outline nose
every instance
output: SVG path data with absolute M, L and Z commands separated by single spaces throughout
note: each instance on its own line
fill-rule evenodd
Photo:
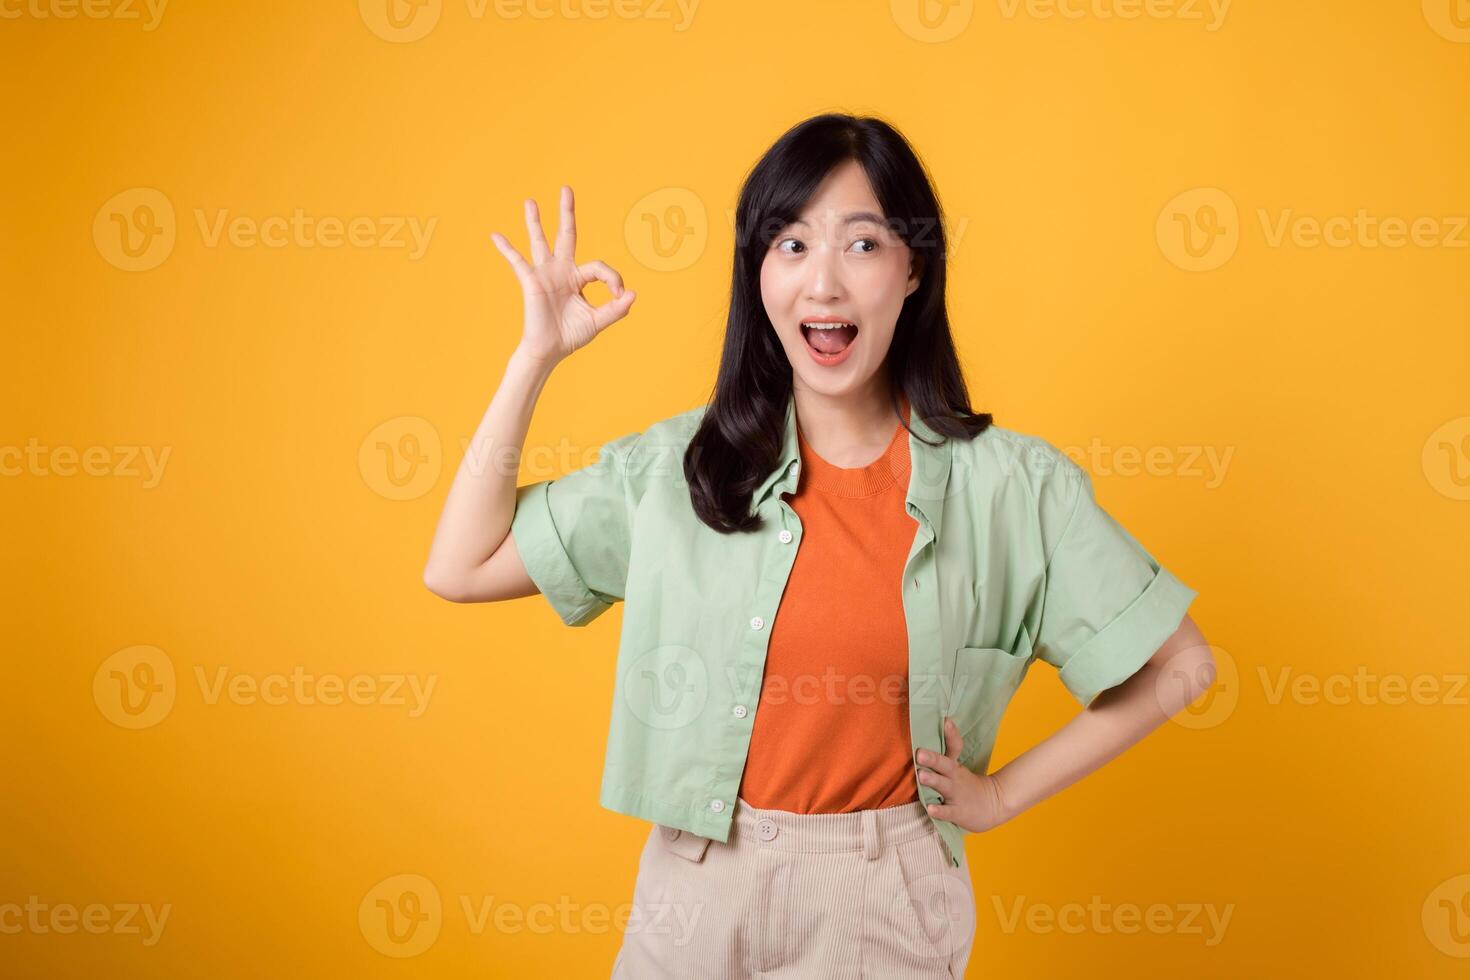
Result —
M 824 304 L 842 298 L 845 292 L 839 251 L 830 244 L 824 243 L 814 248 L 807 263 L 808 278 L 807 289 L 807 299 L 814 304 Z

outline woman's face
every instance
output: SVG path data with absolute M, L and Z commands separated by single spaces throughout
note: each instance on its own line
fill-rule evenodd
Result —
M 796 221 L 777 232 L 763 259 L 760 278 L 763 305 L 794 370 L 793 384 L 831 396 L 847 394 L 865 388 L 883 365 L 904 299 L 917 288 L 921 275 L 910 248 L 881 221 L 884 214 L 859 163 L 849 159 L 829 173 Z M 819 332 L 801 324 L 822 318 L 839 320 L 853 326 L 829 325 Z

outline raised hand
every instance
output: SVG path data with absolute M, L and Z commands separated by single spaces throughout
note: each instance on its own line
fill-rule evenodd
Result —
M 576 233 L 572 187 L 563 185 L 560 194 L 560 220 L 555 248 L 549 247 L 542 228 L 538 208 L 533 198 L 525 200 L 525 212 L 531 250 L 531 262 L 527 262 L 502 234 L 491 232 L 492 241 L 509 262 L 522 288 L 525 312 L 521 350 L 532 357 L 552 365 L 589 343 L 598 333 L 627 314 L 637 294 L 624 287 L 621 275 L 604 262 L 596 259 L 579 265 L 574 260 Z M 585 285 L 601 280 L 613 293 L 612 300 L 595 307 L 580 294 Z

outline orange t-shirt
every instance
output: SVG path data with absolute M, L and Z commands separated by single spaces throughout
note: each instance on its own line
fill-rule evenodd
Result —
M 903 571 L 918 525 L 905 508 L 910 468 L 907 430 L 899 424 L 884 454 L 864 468 L 839 468 L 818 457 L 797 430 L 801 464 L 797 489 L 789 502 L 803 525 L 798 551 L 772 626 L 762 684 L 739 795 L 752 806 L 804 813 L 831 813 L 895 806 L 919 799 L 908 720 L 908 641 L 901 589 Z M 901 398 L 904 419 L 909 415 L 908 402 Z

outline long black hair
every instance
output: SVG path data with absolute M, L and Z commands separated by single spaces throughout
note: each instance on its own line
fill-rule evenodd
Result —
M 901 415 L 898 392 L 905 394 L 915 414 L 942 436 L 971 440 L 993 422 L 990 413 L 972 413 L 946 310 L 946 243 L 940 206 L 922 163 L 901 133 L 878 118 L 829 113 L 811 117 L 786 131 L 749 172 L 737 203 L 730 308 L 714 392 L 684 455 L 683 467 L 695 512 L 704 523 L 722 533 L 762 530 L 765 521 L 750 510 L 753 494 L 778 463 L 782 452 L 786 404 L 792 393 L 793 369 L 764 309 L 760 289 L 760 269 L 775 234 L 795 220 L 828 173 L 846 160 L 855 160 L 864 170 L 891 230 L 915 252 L 915 267 L 922 269 L 920 285 L 904 301 L 885 363 L 892 389 L 894 414 L 907 430 L 909 421 Z

